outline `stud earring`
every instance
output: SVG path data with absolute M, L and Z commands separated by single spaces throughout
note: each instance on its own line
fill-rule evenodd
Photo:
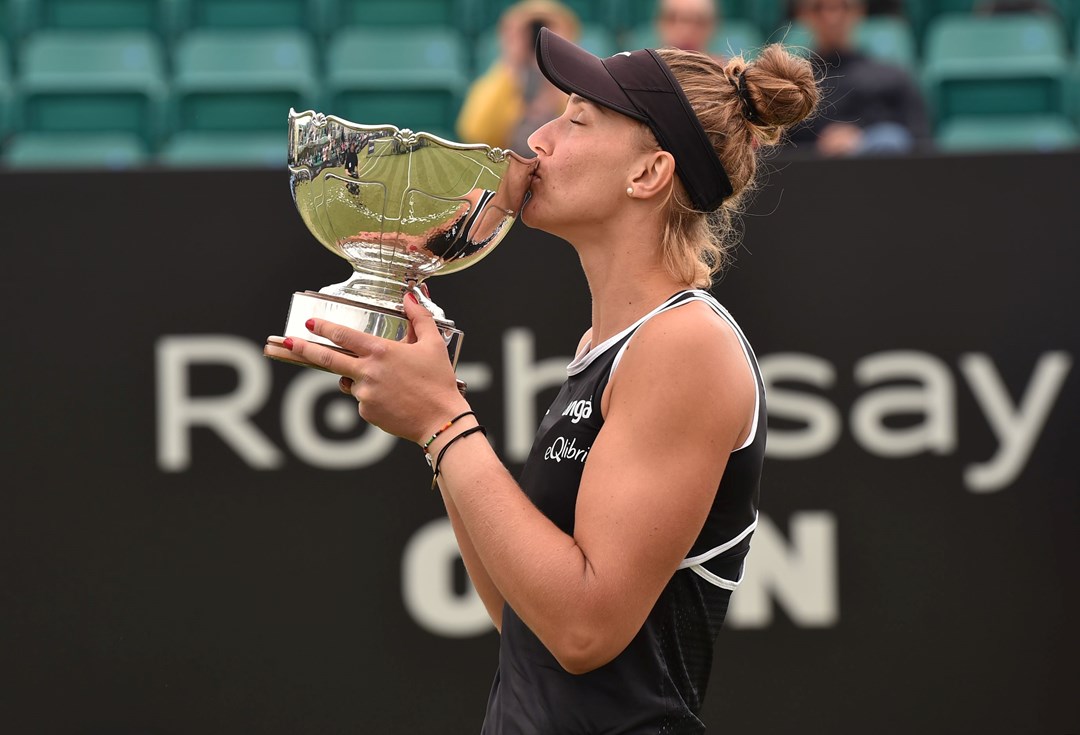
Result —
M 628 187 L 626 190 L 627 195 L 631 197 L 632 197 L 634 192 L 633 187 Z

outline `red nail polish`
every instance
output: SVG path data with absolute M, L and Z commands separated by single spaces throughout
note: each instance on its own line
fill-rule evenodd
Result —
M 293 342 L 292 338 L 285 338 L 282 343 L 282 346 L 291 351 L 293 348 Z
M 310 331 L 314 331 L 315 323 L 314 318 L 308 319 L 305 323 L 305 327 Z
M 405 294 L 407 298 L 411 298 L 413 302 L 417 304 L 419 303 L 417 298 L 414 293 L 410 291 Z

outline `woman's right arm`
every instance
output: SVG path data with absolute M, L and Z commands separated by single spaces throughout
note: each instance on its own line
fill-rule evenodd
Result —
M 440 479 L 439 487 L 469 578 L 480 597 L 495 627 L 501 633 L 502 614 L 505 600 L 502 594 L 495 585 L 479 557 L 451 497 L 444 488 Z M 582 336 L 575 351 L 575 356 L 579 354 L 584 346 L 591 338 L 592 331 L 590 327 Z
M 480 559 L 466 530 L 453 500 L 443 487 L 440 480 L 439 487 L 458 545 L 463 560 L 471 582 L 482 601 L 496 629 L 501 633 L 502 615 L 505 600 L 488 573 Z

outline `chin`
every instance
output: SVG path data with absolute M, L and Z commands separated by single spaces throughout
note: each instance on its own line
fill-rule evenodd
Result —
M 534 229 L 543 229 L 541 225 L 537 220 L 534 213 L 534 202 L 531 197 L 524 205 L 520 213 L 519 220 L 527 226 Z

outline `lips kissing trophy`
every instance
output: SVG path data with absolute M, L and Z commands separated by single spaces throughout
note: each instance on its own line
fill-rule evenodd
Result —
M 451 364 L 456 366 L 463 334 L 419 287 L 427 277 L 460 271 L 485 258 L 506 235 L 525 201 L 533 165 L 513 152 L 480 144 L 463 144 L 389 125 L 363 125 L 315 112 L 289 110 L 288 164 L 293 201 L 306 226 L 323 246 L 349 262 L 354 272 L 344 281 L 315 290 L 294 292 L 282 336 L 269 337 L 264 352 L 268 357 L 308 367 L 316 366 L 293 359 L 281 344 L 285 337 L 298 337 L 346 351 L 305 328 L 305 322 L 312 317 L 342 324 L 369 334 L 400 341 L 406 338 L 409 322 L 404 313 L 403 297 L 410 292 L 432 313 L 446 343 Z

